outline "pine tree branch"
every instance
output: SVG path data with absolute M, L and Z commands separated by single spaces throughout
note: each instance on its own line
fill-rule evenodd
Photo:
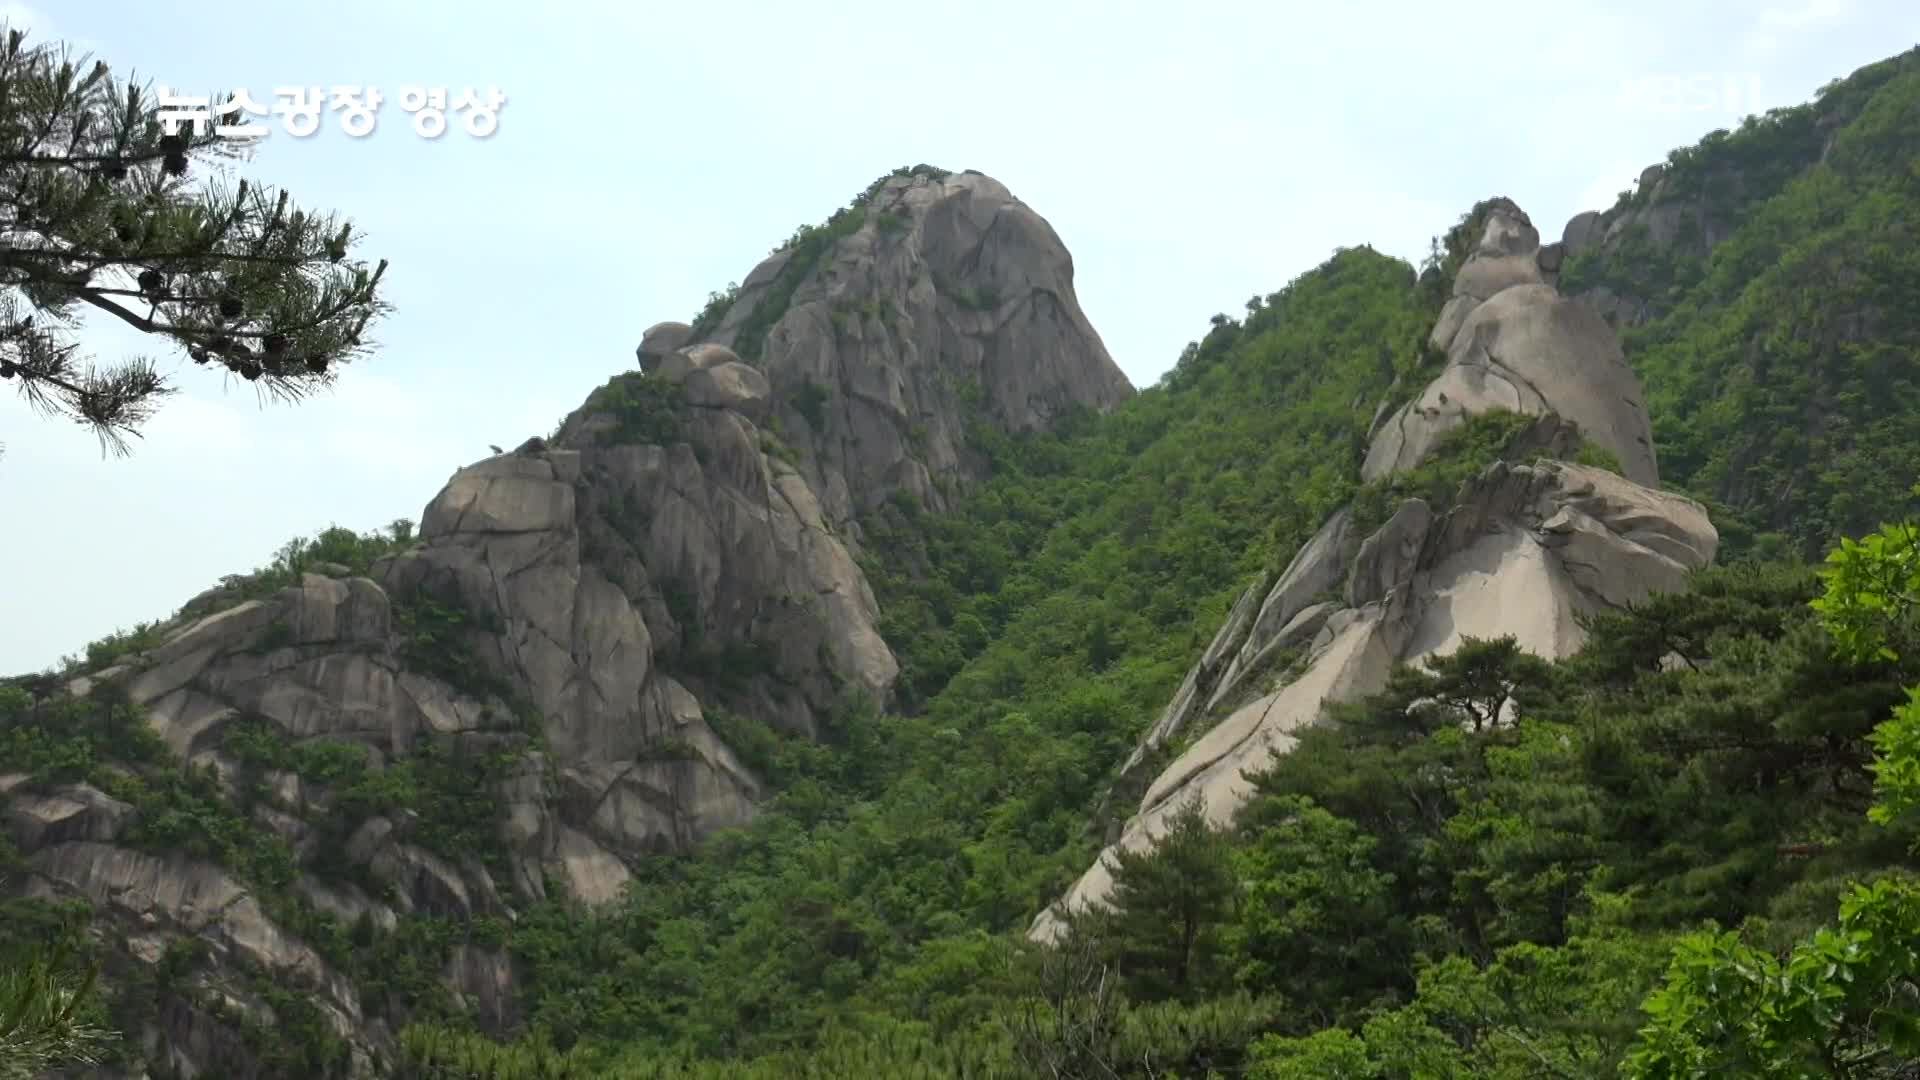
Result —
M 13 365 L 1 374 L 8 374 L 21 378 L 49 384 L 77 398 L 88 397 L 88 391 L 56 375 L 32 370 Z
M 143 360 L 98 370 L 74 362 L 76 347 L 51 335 L 76 325 L 86 306 L 183 347 L 196 363 L 216 362 L 278 398 L 294 400 L 334 379 L 334 368 L 364 351 L 363 333 L 388 307 L 377 296 L 387 263 L 371 269 L 345 258 L 355 238 L 351 226 L 292 210 L 286 191 L 271 199 L 244 178 L 232 189 L 191 190 L 185 179 L 192 161 L 240 156 L 258 141 L 187 129 L 163 134 L 153 94 L 114 82 L 103 63 L 86 70 L 47 46 L 24 47 L 17 31 L 0 40 L 0 322 L 0 341 L 18 352 L 0 357 L 0 375 L 20 378 L 20 391 L 36 407 L 69 414 L 95 427 L 105 443 L 119 447 L 171 389 Z M 54 330 L 31 330 L 34 312 L 51 317 Z
M 151 333 L 163 333 L 163 328 L 154 323 L 150 319 L 137 315 L 106 299 L 101 290 L 88 288 L 77 290 L 75 294 L 82 300 L 138 329 Z

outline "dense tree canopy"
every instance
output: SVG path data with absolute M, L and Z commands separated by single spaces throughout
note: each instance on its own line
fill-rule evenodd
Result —
M 1672 153 L 1658 213 L 1674 216 L 1675 242 L 1657 245 L 1647 223 L 1631 228 L 1621 244 L 1571 260 L 1561 285 L 1574 293 L 1598 286 L 1648 301 L 1652 320 L 1625 333 L 1624 344 L 1645 385 L 1664 480 L 1710 502 L 1732 557 L 1746 550 L 1816 559 L 1841 536 L 1859 535 L 1920 510 L 1906 487 L 1920 471 L 1920 305 L 1920 240 L 1914 208 L 1920 194 L 1912 148 L 1920 141 L 1920 49 L 1912 49 L 1823 88 L 1817 100 L 1755 117 Z M 1625 207 L 1651 212 L 1650 190 L 1623 199 Z

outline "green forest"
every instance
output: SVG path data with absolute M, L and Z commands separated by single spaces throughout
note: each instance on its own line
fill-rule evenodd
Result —
M 1155 851 L 1118 860 L 1114 909 L 1075 917 L 1059 948 L 1028 946 L 1028 924 L 1091 863 L 1128 800 L 1112 797 L 1117 770 L 1247 587 L 1273 578 L 1330 514 L 1348 502 L 1375 521 L 1412 495 L 1441 499 L 1503 452 L 1515 423 L 1497 414 L 1460 431 L 1430 464 L 1387 485 L 1362 485 L 1358 468 L 1377 406 L 1410 398 L 1442 361 L 1425 341 L 1480 224 L 1477 207 L 1436 242 L 1424 267 L 1353 247 L 1208 328 L 1162 381 L 1106 415 L 1076 415 L 1045 434 L 1010 437 L 979 417 L 968 437 L 992 476 L 943 515 L 900 497 L 863 521 L 864 561 L 902 670 L 888 710 L 851 700 L 816 743 L 728 715 L 714 725 L 776 792 L 753 825 L 643 864 L 623 901 L 595 912 L 559 899 L 523 908 L 513 923 L 409 916 L 392 932 L 339 925 L 290 905 L 283 914 L 397 1017 L 402 1078 L 1123 1077 L 1300 1080 L 1915 1076 L 1920 1059 L 1920 513 L 1920 50 L 1865 68 L 1815 98 L 1674 151 L 1666 197 L 1685 204 L 1695 229 L 1664 250 L 1641 238 L 1570 261 L 1562 291 L 1604 286 L 1648 301 L 1650 318 L 1622 338 L 1646 390 L 1664 483 L 1709 507 L 1723 550 L 1686 593 L 1592 619 L 1582 652 L 1549 664 L 1503 640 L 1475 641 L 1429 668 L 1401 668 L 1384 693 L 1339 707 L 1258 775 L 1258 799 L 1225 831 L 1189 811 Z M 162 809 L 130 844 L 197 848 L 271 891 L 293 871 L 279 850 L 109 698 L 51 711 L 0 687 L 0 756 L 41 776 L 95 777 L 119 798 Z M 413 806 L 449 846 L 480 847 L 468 763 L 420 760 L 397 776 L 363 776 L 309 744 L 301 772 L 334 770 L 361 806 Z M 501 944 L 514 959 L 523 1021 L 511 1032 L 484 1032 L 446 1003 L 432 973 L 453 942 Z M 341 1042 L 286 1000 L 282 1030 L 259 1033 L 259 1051 L 288 1075 L 345 1075 Z M 0 950 L 64 940 L 86 966 L 85 910 L 17 899 L 0 914 Z M 196 958 L 170 955 L 154 973 L 76 999 L 86 1023 L 122 1031 Z M 334 531 L 283 552 L 275 581 L 318 559 L 357 567 L 414 541 L 400 522 L 382 535 Z M 434 633 L 457 612 L 409 609 L 423 661 L 457 666 Z M 76 671 L 136 646 L 138 632 L 98 643 Z M 288 751 L 258 736 L 235 751 L 264 763 Z M 25 993 L 0 980 L 0 1016 Z M 107 769 L 106 760 L 145 762 L 138 777 Z

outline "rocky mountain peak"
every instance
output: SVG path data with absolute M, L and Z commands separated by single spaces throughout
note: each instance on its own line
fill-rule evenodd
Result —
M 803 228 L 692 324 L 660 323 L 644 333 L 639 370 L 611 378 L 553 433 L 459 470 L 425 509 L 416 539 L 363 571 L 313 576 L 265 594 L 242 581 L 196 598 L 158 632 L 159 645 L 76 684 L 79 693 L 120 684 L 182 758 L 229 771 L 222 735 L 231 722 L 263 722 L 294 739 L 347 739 L 399 757 L 435 736 L 494 742 L 532 737 L 526 789 L 513 797 L 511 885 L 536 897 L 550 876 L 587 898 L 611 896 L 624 876 L 621 861 L 673 849 L 752 816 L 761 785 L 707 721 L 716 712 L 808 736 L 853 695 L 884 706 L 899 665 L 877 631 L 878 605 L 851 552 L 853 515 L 902 489 L 935 506 L 970 473 L 964 430 L 972 415 L 1020 432 L 1075 408 L 1108 408 L 1132 392 L 1073 298 L 1071 258 L 1047 222 L 988 176 L 918 167 L 885 176 L 820 228 Z M 417 650 L 424 612 L 446 624 L 430 636 L 459 662 L 425 663 Z
M 658 323 L 647 332 L 638 350 L 643 369 L 652 370 L 680 351 L 720 345 L 766 377 L 770 402 L 767 426 L 793 448 L 828 520 L 857 537 L 857 517 L 900 491 L 931 509 L 945 509 L 960 490 L 983 475 L 984 463 L 967 449 L 966 426 L 975 416 L 1009 431 L 1035 431 L 1075 408 L 1106 411 L 1134 392 L 1077 303 L 1071 255 L 1048 222 L 990 176 L 918 166 L 885 176 L 821 226 L 801 229 L 691 323 Z
M 1299 729 L 1321 722 L 1324 702 L 1356 700 L 1382 689 L 1395 666 L 1450 654 L 1467 640 L 1513 636 L 1520 648 L 1548 660 L 1568 657 L 1586 640 L 1581 616 L 1637 604 L 1655 592 L 1681 592 L 1690 572 L 1712 562 L 1719 534 L 1699 503 L 1659 490 L 1646 411 L 1613 332 L 1596 312 L 1558 293 L 1559 244 L 1542 248 L 1532 222 L 1510 199 L 1484 203 L 1483 227 L 1432 330 L 1428 343 L 1448 359 L 1422 392 L 1376 427 L 1361 473 L 1374 490 L 1450 451 L 1447 435 L 1499 411 L 1535 419 L 1507 438 L 1499 454 L 1441 501 L 1404 497 L 1381 519 L 1364 520 L 1359 501 L 1332 514 L 1279 575 L 1250 586 L 1122 770 L 1114 797 L 1140 800 L 1103 853 L 1053 909 L 1040 913 L 1029 933 L 1034 940 L 1054 940 L 1064 927 L 1060 913 L 1104 904 L 1113 885 L 1107 853 L 1153 847 L 1178 809 L 1196 800 L 1215 824 L 1231 823 L 1251 794 L 1248 774 L 1293 745 Z M 1585 445 L 1618 469 L 1561 460 Z
M 1262 1040 L 1281 1011 L 1335 1018 L 1408 987 L 1426 958 L 1492 977 L 1488 942 L 1579 948 L 1575 884 L 1529 854 L 1572 850 L 1574 878 L 1647 887 L 1663 915 L 1616 943 L 1656 962 L 1684 918 L 1743 910 L 1784 928 L 1852 870 L 1879 872 L 1886 845 L 1831 826 L 1832 793 L 1865 792 L 1871 715 L 1904 699 L 1879 663 L 1864 684 L 1836 666 L 1808 611 L 1806 569 L 1771 556 L 1907 502 L 1919 410 L 1896 378 L 1916 336 L 1899 304 L 1916 83 L 1874 103 L 1845 88 L 1876 130 L 1783 113 L 1642 176 L 1643 195 L 1548 242 L 1512 199 L 1487 199 L 1447 232 L 1430 273 L 1366 248 L 1344 250 L 1195 342 L 1162 385 L 1109 424 L 1075 424 L 1036 461 L 999 438 L 1126 395 L 1071 299 L 1073 264 L 1048 226 L 988 177 L 921 168 L 885 176 L 819 227 L 803 229 L 697 317 L 642 332 L 637 367 L 612 376 L 553 432 L 460 469 L 413 523 L 364 536 L 338 529 L 192 599 L 170 620 L 96 642 L 64 671 L 0 684 L 0 884 L 15 942 L 53 936 L 84 906 L 127 1058 L 91 1076 L 360 1076 L 609 1067 L 778 1075 L 1043 1073 L 1060 1055 L 1004 1026 L 1069 986 L 938 978 L 990 963 L 1076 836 L 1089 800 L 1108 846 L 1065 895 L 1065 909 L 1119 900 L 1125 917 L 1051 960 L 1128 962 L 1095 989 L 1114 1024 L 1069 1052 L 1162 1073 L 1201 1060 L 1304 1066 L 1320 1047 Z M 1164 863 L 1129 881 L 1105 857 L 1154 847 L 1195 803 L 1213 824 L 1245 824 L 1165 891 Z M 1428 1040 L 1462 1076 L 1498 1068 L 1486 1027 L 1587 1017 L 1595 998 L 1575 992 Z M 1635 359 L 1661 412 L 1661 461 L 1605 318 L 1661 311 Z M 1775 717 L 1842 716 L 1822 751 L 1755 783 L 1754 758 L 1793 758 Z M 1738 226 L 1708 271 L 1689 251 L 1767 183 L 1780 192 Z M 1249 790 L 1277 751 L 1285 789 L 1324 809 L 1297 815 Z M 1353 768 L 1441 784 L 1409 822 L 1401 786 L 1371 784 Z M 1754 568 L 1691 580 L 1724 538 Z M 1601 1021 L 1635 1024 L 1629 980 L 1612 979 Z M 1391 883 L 1450 878 L 1514 888 L 1406 891 Z M 1406 1002 L 1415 1028 L 1449 1008 L 1429 992 Z M 1301 860 L 1327 854 L 1352 873 L 1301 875 Z M 1218 951 L 1190 949 L 1198 918 L 1222 932 Z M 1417 932 L 1433 919 L 1476 931 L 1446 941 Z M 1061 929 L 1056 907 L 1025 929 L 1042 941 Z M 1499 844 L 1446 844 L 1491 821 Z M 955 496 L 1010 457 L 985 493 Z M 1351 740 L 1309 730 L 1352 718 Z
M 1133 392 L 1074 300 L 1071 257 L 1048 224 L 988 176 L 920 168 L 886 176 L 819 228 L 804 228 L 692 323 L 658 323 L 643 334 L 637 370 L 614 375 L 553 432 L 460 469 L 424 509 L 417 534 L 380 540 L 352 565 L 307 562 L 229 581 L 191 600 L 132 649 L 31 693 L 81 709 L 139 708 L 169 758 L 211 778 L 250 821 L 286 844 L 293 867 L 267 903 L 205 918 L 200 899 L 246 894 L 233 868 L 196 855 L 153 856 L 126 839 L 146 811 L 87 784 L 52 786 L 0 769 L 0 807 L 37 890 L 89 897 L 113 925 L 146 934 L 155 956 L 182 937 L 207 943 L 217 964 L 243 961 L 313 992 L 325 1017 L 369 1060 L 390 1049 L 351 985 L 301 938 L 301 909 L 384 927 L 413 913 L 505 918 L 556 890 L 592 904 L 616 899 L 638 863 L 755 819 L 767 788 L 750 755 L 775 732 L 814 738 L 839 709 L 886 705 L 900 665 L 878 631 L 877 601 L 853 554 L 858 514 L 901 491 L 936 509 L 983 470 L 966 441 L 973 420 L 1028 432 L 1078 408 L 1107 409 Z M 395 769 L 453 787 L 434 798 L 482 800 L 449 821 L 365 795 Z M 471 949 L 456 955 L 447 984 L 503 1013 L 513 1006 L 503 957 Z M 197 1046 L 186 1015 L 158 1043 Z M 183 1050 L 182 1069 L 204 1072 L 199 1050 Z
M 1457 272 L 1450 295 L 1429 336 L 1430 347 L 1446 355 L 1446 366 L 1419 397 L 1403 406 L 1376 429 L 1361 473 L 1370 482 L 1414 468 L 1451 432 L 1472 416 L 1497 407 L 1525 415 L 1554 414 L 1571 423 L 1585 440 L 1615 456 L 1625 477 L 1650 488 L 1660 485 L 1650 426 L 1640 385 L 1611 327 L 1592 307 L 1563 296 L 1555 286 L 1565 250 L 1561 243 L 1541 247 L 1539 233 L 1519 206 L 1504 198 L 1487 203 L 1481 237 Z

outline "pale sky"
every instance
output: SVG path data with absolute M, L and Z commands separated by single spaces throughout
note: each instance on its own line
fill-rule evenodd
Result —
M 337 524 L 364 529 L 419 513 L 456 468 L 544 432 L 610 375 L 631 367 L 640 333 L 657 320 L 691 318 L 710 291 L 740 279 L 799 223 L 816 223 L 892 167 L 922 162 L 991 174 L 1050 221 L 1074 254 L 1079 300 L 1135 386 L 1152 385 L 1217 311 L 1233 314 L 1345 247 L 1364 243 L 1411 260 L 1478 198 L 1510 195 L 1551 239 L 1575 211 L 1606 207 L 1649 163 L 1746 113 L 1807 100 L 1818 86 L 1920 40 L 1920 7 L 1909 0 L 1511 0 L 1320 3 L 1230 2 L 703 3 L 332 0 L 324 5 L 38 0 L 0 4 L 0 16 L 106 60 L 118 74 L 196 90 L 242 86 L 263 102 L 281 85 L 374 85 L 388 98 L 373 135 L 293 138 L 276 126 L 244 174 L 291 190 L 299 205 L 343 212 L 369 237 L 357 254 L 391 260 L 380 353 L 346 372 L 331 395 L 293 407 L 260 403 L 252 391 L 96 320 L 82 339 L 99 354 L 143 351 L 180 370 L 181 393 L 162 409 L 129 459 L 103 458 L 88 431 L 31 414 L 6 385 L 0 399 L 0 674 L 38 669 L 117 628 L 164 616 L 224 575 L 258 567 L 287 539 Z M 420 139 L 398 102 L 403 85 L 501 91 L 509 98 L 493 137 Z M 1635 81 L 1698 78 L 1709 93 L 1662 108 Z

